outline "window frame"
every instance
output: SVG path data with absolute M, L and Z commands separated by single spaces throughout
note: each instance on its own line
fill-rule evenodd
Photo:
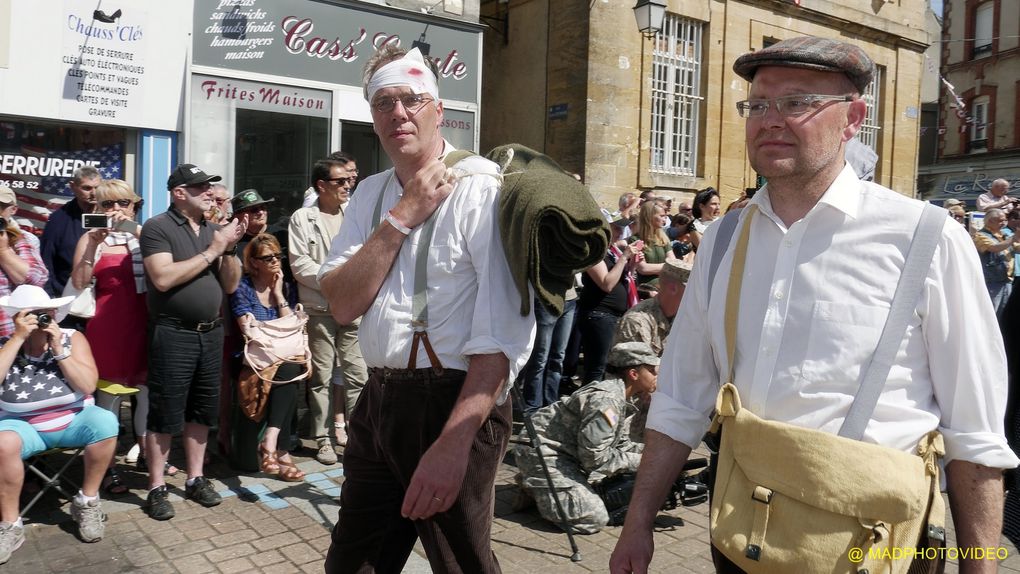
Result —
M 703 43 L 706 26 L 704 22 L 667 12 L 662 29 L 655 35 L 652 52 L 650 125 L 649 123 L 650 172 L 669 175 L 697 177 L 701 150 L 701 125 L 705 102 L 703 77 L 704 73 Z

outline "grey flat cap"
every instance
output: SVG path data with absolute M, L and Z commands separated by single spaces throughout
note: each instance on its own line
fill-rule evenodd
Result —
M 872 80 L 875 66 L 870 57 L 860 48 L 848 43 L 830 39 L 806 36 L 784 40 L 766 48 L 741 55 L 734 63 L 732 70 L 747 81 L 751 82 L 759 66 L 770 66 L 793 67 L 829 72 L 843 72 L 862 94 Z

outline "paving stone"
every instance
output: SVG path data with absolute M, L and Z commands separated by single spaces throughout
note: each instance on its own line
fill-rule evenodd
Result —
M 280 548 L 280 553 L 293 564 L 300 565 L 312 561 L 324 562 L 325 556 L 318 552 L 308 544 L 304 542 L 301 542 Z
M 246 557 L 255 554 L 255 550 L 251 544 L 245 543 L 235 545 L 206 552 L 204 555 L 206 557 L 214 563 L 218 563 L 229 560 L 241 557 Z
M 260 566 L 266 566 L 278 563 L 285 560 L 284 556 L 277 550 L 273 549 L 258 553 L 250 557 L 254 563 Z
M 245 573 L 255 571 L 256 568 L 252 561 L 244 557 L 232 559 L 217 563 L 216 565 L 219 571 L 223 574 Z
M 179 571 L 191 574 L 199 574 L 216 571 L 216 568 L 209 559 L 202 555 L 198 554 L 175 559 L 171 562 Z
M 260 533 L 253 529 L 245 529 L 223 534 L 216 535 L 209 538 L 213 545 L 217 547 L 224 547 L 236 544 L 252 541 L 262 537 Z
M 260 550 L 267 550 L 273 548 L 281 548 L 288 545 L 296 543 L 300 541 L 294 533 L 288 532 L 284 532 L 282 533 L 260 539 L 253 542 L 253 545 Z

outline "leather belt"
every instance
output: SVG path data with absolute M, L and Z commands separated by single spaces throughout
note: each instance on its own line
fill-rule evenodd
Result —
M 222 318 L 218 317 L 210 321 L 204 322 L 185 321 L 171 316 L 159 315 L 155 323 L 163 325 L 170 326 L 185 330 L 198 332 L 202 333 L 210 331 L 218 327 L 222 324 Z

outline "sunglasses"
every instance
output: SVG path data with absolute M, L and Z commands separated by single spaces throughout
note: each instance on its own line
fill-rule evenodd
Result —
M 257 256 L 253 258 L 267 263 L 275 260 L 282 261 L 282 254 L 278 253 L 273 253 L 275 254 L 270 254 L 262 256 Z
M 345 185 L 354 181 L 357 179 L 357 176 L 330 178 L 323 181 L 326 181 L 336 183 L 341 185 Z
M 100 202 L 100 206 L 105 209 L 111 208 L 115 205 L 122 207 L 127 207 L 131 205 L 132 201 L 128 199 L 119 199 L 115 200 L 105 200 Z

